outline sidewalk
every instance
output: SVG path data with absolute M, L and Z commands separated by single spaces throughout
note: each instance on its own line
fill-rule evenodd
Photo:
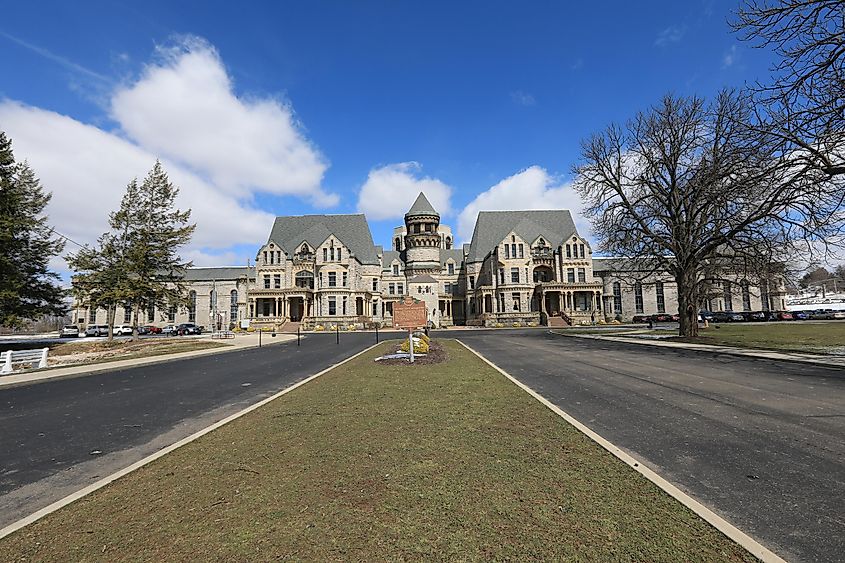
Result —
M 259 343 L 258 333 L 249 333 L 245 334 L 237 334 L 233 340 L 214 340 L 227 345 L 223 347 L 170 354 L 165 354 L 141 358 L 109 361 L 95 364 L 85 364 L 73 366 L 47 368 L 40 370 L 33 370 L 5 376 L 0 376 L 0 389 L 15 386 L 63 378 L 79 377 L 126 368 L 161 363 L 188 358 L 231 352 L 239 350 L 258 347 Z M 267 334 L 263 334 L 260 341 L 263 346 L 288 342 L 297 338 L 296 334 L 278 334 L 274 338 Z
M 808 353 L 786 352 L 767 350 L 700 344 L 676 342 L 669 342 L 657 340 L 648 340 L 634 337 L 614 336 L 606 336 L 583 334 L 567 334 L 561 331 L 549 331 L 559 335 L 575 338 L 583 338 L 599 340 L 606 340 L 643 345 L 693 350 L 765 359 L 809 363 L 835 368 L 845 368 L 845 357 L 829 356 Z

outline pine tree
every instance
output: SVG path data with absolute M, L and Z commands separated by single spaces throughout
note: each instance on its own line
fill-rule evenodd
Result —
M 74 290 L 81 301 L 93 306 L 107 308 L 110 335 L 114 320 L 114 311 L 117 304 L 133 309 L 133 325 L 139 325 L 141 311 L 186 303 L 186 285 L 183 279 L 184 270 L 192 265 L 179 257 L 178 249 L 189 241 L 195 229 L 195 225 L 188 224 L 191 210 L 183 211 L 174 208 L 178 190 L 169 180 L 158 161 L 140 186 L 135 179 L 128 184 L 119 209 L 109 215 L 110 232 L 100 237 L 97 247 L 82 249 L 67 260 L 78 273 L 74 278 Z M 133 330 L 133 337 L 138 338 L 137 330 Z
M 44 211 L 51 198 L 51 194 L 45 193 L 36 175 L 26 162 L 15 163 L 10 139 L 0 130 L 0 325 L 13 327 L 21 325 L 24 320 L 37 318 L 44 315 L 61 315 L 65 314 L 64 292 L 59 285 L 59 276 L 49 270 L 49 260 L 63 251 L 64 241 L 55 237 Z

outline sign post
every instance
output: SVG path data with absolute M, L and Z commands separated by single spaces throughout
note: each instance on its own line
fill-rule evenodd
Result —
M 394 304 L 393 311 L 393 327 L 408 330 L 409 352 L 409 359 L 412 364 L 414 360 L 413 337 L 413 331 L 418 328 L 425 326 L 427 319 L 427 312 L 425 302 L 414 299 L 410 296 L 406 296 L 403 300 Z

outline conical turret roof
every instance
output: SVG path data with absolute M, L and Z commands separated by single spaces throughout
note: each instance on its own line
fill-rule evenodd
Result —
M 409 217 L 421 215 L 433 215 L 439 217 L 439 213 L 434 208 L 425 196 L 421 191 L 414 203 L 406 214 L 406 217 Z

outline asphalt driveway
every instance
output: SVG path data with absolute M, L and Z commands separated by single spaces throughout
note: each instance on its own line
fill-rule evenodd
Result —
M 590 428 L 627 451 L 784 558 L 799 561 L 845 561 L 845 370 L 802 364 L 560 336 L 544 330 L 496 331 L 450 332 Z

